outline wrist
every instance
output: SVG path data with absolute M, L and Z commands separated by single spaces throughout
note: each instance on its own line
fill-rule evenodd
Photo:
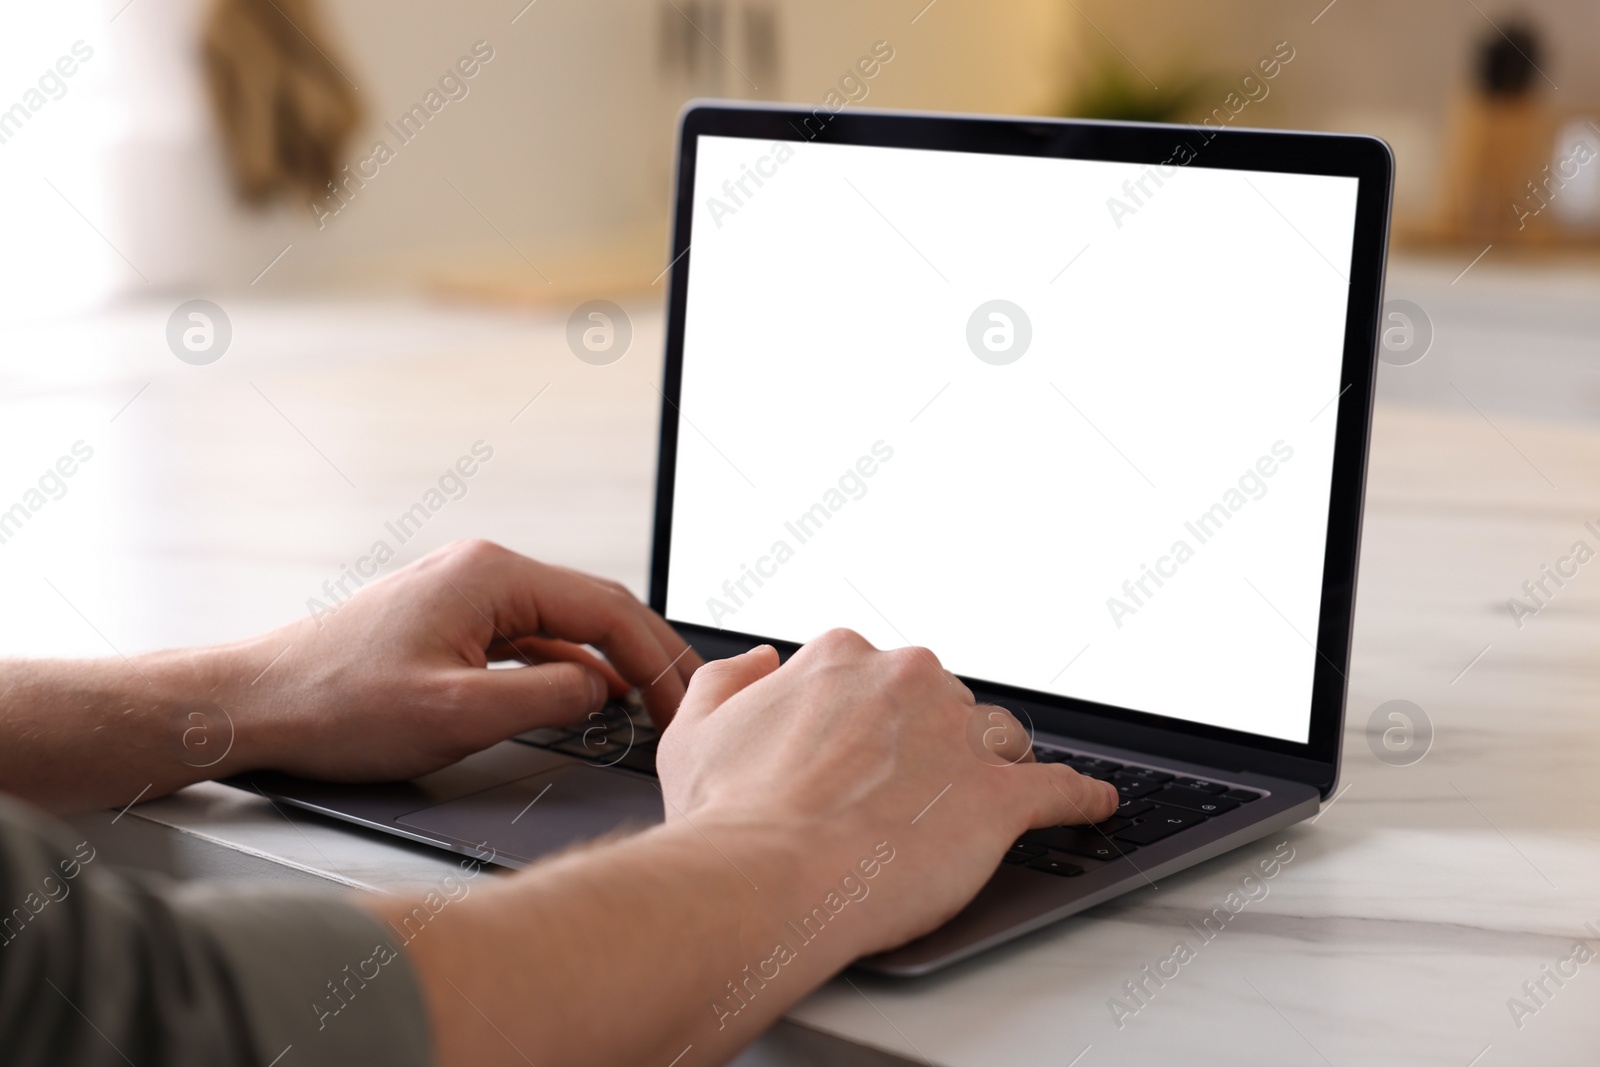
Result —
M 779 945 L 807 962 L 798 970 L 815 971 L 819 977 L 829 975 L 879 946 L 880 910 L 889 896 L 875 892 L 896 854 L 893 843 L 866 827 L 844 826 L 810 818 L 770 820 L 700 813 L 675 819 L 653 831 L 684 849 L 701 851 L 710 869 L 722 871 L 726 883 L 723 901 L 738 902 L 738 923 L 755 935 L 769 957 Z M 784 972 L 798 969 L 784 964 Z
M 255 716 L 245 711 L 240 694 L 254 675 L 244 674 L 239 648 L 162 652 L 120 659 L 39 661 L 3 665 L 0 688 L 6 691 L 4 715 L 0 717 L 0 788 L 53 811 L 62 813 L 128 805 L 135 800 L 156 798 L 195 782 L 268 765 L 255 754 Z
M 251 684 L 273 657 L 261 638 L 230 645 L 165 651 L 136 657 L 130 662 L 145 678 L 143 697 L 137 701 L 146 711 L 149 730 L 191 781 L 198 781 L 272 767 L 272 731 L 263 721 L 261 696 L 266 693 Z
M 846 866 L 855 862 L 853 843 L 831 843 L 813 827 L 770 825 L 698 811 L 635 834 L 566 851 L 509 878 L 492 880 L 440 916 L 441 932 L 408 939 L 404 949 L 425 992 L 440 1062 L 474 1061 L 502 1053 L 505 1038 L 537 1062 L 643 1062 L 692 1044 L 702 1062 L 723 1062 L 785 1011 L 871 946 L 872 909 L 893 908 L 892 894 L 851 897 L 839 884 Z M 392 923 L 401 923 L 415 909 L 402 898 L 368 900 L 368 906 Z M 591 1010 L 605 1001 L 628 1006 L 621 1018 Z M 484 1029 L 484 1017 L 501 1020 L 504 1036 Z

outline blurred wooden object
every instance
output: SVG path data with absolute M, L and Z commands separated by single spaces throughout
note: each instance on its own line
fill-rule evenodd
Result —
M 1538 66 L 1543 54 L 1538 35 L 1527 25 L 1513 25 L 1487 36 L 1478 53 L 1476 85 L 1454 105 L 1449 125 L 1438 213 L 1432 223 L 1399 231 L 1396 237 L 1411 244 L 1498 245 L 1532 248 L 1600 246 L 1600 202 L 1592 203 L 1600 152 L 1600 126 L 1582 121 L 1600 109 L 1559 109 L 1545 102 L 1544 85 L 1549 79 Z
M 1459 102 L 1452 119 L 1444 171 L 1442 230 L 1456 239 L 1490 241 L 1532 237 L 1517 209 L 1529 196 L 1529 187 L 1549 160 L 1556 125 L 1550 111 L 1532 98 L 1499 99 L 1478 97 Z
M 1482 247 L 1485 243 L 1542 251 L 1600 252 L 1600 106 L 1554 109 L 1530 100 L 1502 101 L 1475 99 L 1462 101 L 1450 121 L 1438 216 L 1420 225 L 1396 227 L 1396 239 L 1404 245 Z
M 298 191 L 320 198 L 333 180 L 346 142 L 361 117 L 353 83 L 330 56 L 334 49 L 316 12 L 316 0 L 215 0 L 204 30 L 203 55 L 210 92 L 236 188 L 246 201 L 257 204 Z

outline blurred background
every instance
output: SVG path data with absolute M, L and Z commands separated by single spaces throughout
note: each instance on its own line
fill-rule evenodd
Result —
M 1394 336 L 1418 346 L 1382 367 L 1383 403 L 1440 408 L 1459 418 L 1595 421 L 1600 155 L 1600 6 L 1577 1 L 1226 0 L 1200 5 L 1164 0 L 530 0 L 81 0 L 8 6 L 0 16 L 0 457 L 0 510 L 24 505 L 0 546 L 0 599 L 31 608 L 0 619 L 0 647 L 13 653 L 123 650 L 236 636 L 298 615 L 475 441 L 489 442 L 497 458 L 397 553 L 397 564 L 453 537 L 477 533 L 643 586 L 654 444 L 674 120 L 684 100 L 703 95 L 809 104 L 1119 118 L 1366 132 L 1387 138 L 1400 161 L 1390 295 L 1412 308 Z M 632 318 L 627 357 L 602 368 L 574 359 L 563 338 L 568 315 L 588 299 L 616 300 Z M 225 349 L 205 366 L 180 359 L 169 328 L 188 301 L 207 300 L 226 317 Z M 80 440 L 94 452 L 57 494 L 32 488 Z M 856 65 L 875 50 L 893 55 L 866 79 Z
M 1398 224 L 1403 243 L 1437 243 L 1462 188 L 1451 164 L 1492 165 L 1514 148 L 1527 165 L 1480 227 L 1492 235 L 1518 193 L 1537 208 L 1530 188 L 1581 139 L 1600 149 L 1600 135 L 1585 121 L 1600 113 L 1600 68 L 1586 58 L 1600 34 L 1600 8 L 1573 0 L 1528 3 L 1228 0 L 1199 6 L 1168 0 L 893 0 L 588 0 L 470 0 L 446 6 L 411 0 L 91 0 L 57 5 L 12 5 L 3 16 L 0 56 L 7 78 L 0 106 L 32 108 L 31 88 L 78 46 L 78 71 L 44 86 L 43 105 L 0 127 L 0 178 L 8 207 L 0 303 L 10 319 L 136 294 L 517 289 L 539 279 L 511 243 L 544 271 L 654 276 L 665 241 L 674 116 L 685 100 L 703 95 L 822 104 L 831 91 L 855 106 L 1148 119 L 1366 132 L 1387 138 L 1399 156 Z M 271 139 L 218 101 L 207 56 L 236 82 L 237 93 L 346 97 L 352 114 L 328 139 L 331 177 L 389 142 L 396 157 L 334 198 L 318 180 L 269 188 L 247 203 L 229 137 Z M 1489 153 L 1473 143 L 1496 100 L 1486 88 L 1486 52 L 1528 60 L 1500 98 L 1536 147 L 1506 133 Z M 1577 231 L 1600 224 L 1600 182 L 1581 166 L 1577 182 L 1552 200 L 1552 211 Z M 432 91 L 445 102 L 415 141 L 402 144 L 388 129 Z M 839 84 L 880 39 L 895 57 L 861 92 Z M 452 100 L 438 84 L 477 43 L 492 56 Z M 1293 57 L 1269 80 L 1256 67 L 1275 54 Z M 272 63 L 298 64 L 293 78 Z M 251 58 L 259 46 L 282 56 Z

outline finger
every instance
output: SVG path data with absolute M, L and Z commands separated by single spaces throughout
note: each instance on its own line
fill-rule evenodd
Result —
M 563 568 L 548 566 L 496 546 L 479 542 L 462 547 L 454 556 L 462 591 L 476 604 L 489 604 L 494 627 L 506 640 L 540 635 L 597 647 L 629 684 L 639 687 L 647 707 L 659 723 L 668 720 L 682 698 L 686 684 L 673 668 L 675 655 L 690 658 L 685 646 L 668 653 L 650 622 L 651 611 L 620 588 Z
M 665 650 L 673 656 L 674 670 L 685 686 L 694 673 L 704 664 L 704 660 L 661 615 L 638 601 L 627 587 L 616 581 L 602 578 L 569 568 L 560 568 L 568 573 L 585 580 L 595 583 L 643 608 L 647 625 Z
M 1028 827 L 1087 824 L 1103 821 L 1114 813 L 1120 800 L 1117 790 L 1110 783 L 1087 777 L 1060 763 L 1049 764 L 1023 763 L 1009 770 L 1020 793 L 1019 800 L 1028 816 Z
M 616 698 L 625 695 L 632 688 L 606 661 L 583 646 L 552 638 L 523 637 L 506 641 L 496 640 L 486 651 L 489 662 L 514 661 L 529 663 L 574 662 L 597 671 L 606 679 L 609 696 Z
M 993 755 L 989 762 L 997 764 L 1013 764 L 1032 759 L 1032 739 L 1022 724 L 1008 709 L 995 705 L 974 705 L 970 729 L 976 728 L 980 731 L 977 742 L 983 751 Z
M 682 684 L 686 687 L 692 677 L 707 661 L 659 614 L 646 606 L 646 620 L 665 649 L 673 654 L 676 671 Z
M 945 674 L 949 683 L 956 691 L 958 696 L 966 703 L 970 705 L 976 705 L 975 696 L 969 687 L 958 677 L 953 673 L 946 670 Z
M 581 722 L 586 715 L 603 707 L 605 696 L 605 681 L 599 673 L 576 663 L 553 663 L 528 667 L 497 670 L 462 668 L 454 672 L 455 695 L 452 720 L 442 727 L 443 733 L 466 751 L 475 751 L 534 727 L 566 725 Z
M 555 568 L 571 578 L 591 585 L 602 600 L 610 601 L 642 622 L 646 639 L 654 642 L 668 658 L 664 667 L 647 680 L 631 678 L 655 721 L 663 728 L 674 715 L 694 671 L 703 664 L 703 660 L 664 619 L 641 602 L 621 583 L 566 568 Z
M 936 653 L 924 646 L 906 645 L 899 649 L 891 649 L 890 652 L 900 651 L 917 656 L 942 675 L 949 675 Z
M 687 694 L 679 709 L 679 717 L 687 721 L 703 719 L 718 707 L 740 691 L 779 669 L 779 656 L 771 645 L 761 645 L 740 655 L 707 663 L 691 679 Z

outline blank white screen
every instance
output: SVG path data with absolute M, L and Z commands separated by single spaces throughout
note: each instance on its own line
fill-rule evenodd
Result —
M 879 646 L 927 645 L 957 674 L 1294 741 L 1307 741 L 1357 186 L 1352 178 L 1178 167 L 1157 174 L 1144 165 L 700 136 L 698 143 L 667 605 L 668 618 L 800 643 L 833 626 L 851 626 Z M 1001 298 L 1023 309 L 1032 342 L 1015 362 L 995 366 L 968 347 L 968 320 L 980 305 Z

